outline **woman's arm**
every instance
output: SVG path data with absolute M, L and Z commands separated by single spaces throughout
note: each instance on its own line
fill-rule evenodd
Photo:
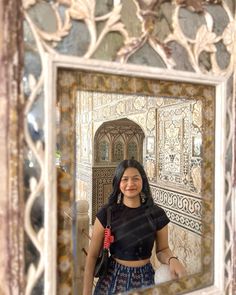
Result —
M 96 217 L 93 228 L 93 232 L 89 247 L 88 256 L 87 254 L 86 260 L 84 276 L 83 295 L 90 295 L 92 294 L 94 275 L 95 263 L 102 247 L 104 235 L 104 229 L 102 225 L 98 219 Z
M 170 257 L 175 257 L 169 247 L 168 242 L 168 225 L 165 226 L 165 227 L 158 231 L 157 230 L 156 247 L 156 251 L 157 257 L 160 262 L 164 264 L 168 264 L 170 267 L 170 271 L 173 279 L 176 278 L 186 275 L 186 271 L 185 268 L 181 262 L 176 258 L 172 258 Z

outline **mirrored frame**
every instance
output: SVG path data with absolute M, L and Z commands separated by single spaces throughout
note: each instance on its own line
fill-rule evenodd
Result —
M 98 91 L 106 85 L 108 91 L 118 93 L 122 92 L 121 88 L 122 82 L 130 82 L 126 89 L 133 93 L 137 92 L 137 84 L 145 94 L 164 97 L 171 96 L 176 98 L 185 96 L 189 98 L 200 99 L 203 104 L 203 141 L 202 145 L 203 167 L 202 179 L 203 187 L 202 195 L 204 211 L 203 217 L 202 260 L 203 269 L 201 273 L 195 274 L 185 278 L 161 284 L 153 288 L 145 290 L 140 290 L 140 294 L 153 294 L 155 288 L 156 294 L 178 294 L 182 293 L 195 294 L 222 294 L 224 287 L 224 232 L 225 226 L 224 222 L 225 182 L 224 178 L 225 162 L 225 138 L 226 102 L 226 80 L 218 77 L 212 78 L 204 75 L 142 66 L 126 65 L 115 63 L 92 60 L 86 60 L 74 57 L 68 57 L 57 55 L 47 55 L 44 60 L 45 82 L 45 214 L 45 246 L 44 250 L 45 262 L 45 294 L 55 295 L 63 280 L 72 280 L 72 271 L 70 267 L 67 275 L 58 279 L 58 255 L 66 255 L 72 265 L 72 255 L 66 251 L 61 253 L 66 248 L 58 245 L 58 235 L 62 221 L 60 216 L 61 202 L 65 205 L 66 200 L 71 204 L 73 197 L 61 199 L 58 189 L 58 174 L 56 169 L 55 160 L 57 135 L 56 130 L 56 105 L 59 97 L 67 97 L 63 104 L 63 108 L 69 118 L 70 123 L 74 120 L 75 101 L 77 90 L 83 90 Z M 72 172 L 74 168 L 75 142 L 74 125 L 70 128 L 67 124 L 67 129 L 60 130 L 62 138 L 67 142 L 66 159 Z M 75 179 L 71 173 L 66 182 L 68 197 L 75 188 Z M 196 90 L 195 94 L 191 93 L 192 88 Z M 68 227 L 68 232 L 72 233 L 71 227 Z

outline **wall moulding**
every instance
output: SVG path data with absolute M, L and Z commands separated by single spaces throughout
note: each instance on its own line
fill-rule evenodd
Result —
M 226 119 L 226 79 L 217 77 L 211 77 L 204 75 L 171 70 L 166 70 L 143 66 L 123 65 L 116 63 L 88 60 L 74 57 L 55 55 L 45 55 L 43 67 L 45 80 L 45 201 L 45 243 L 44 247 L 45 265 L 45 295 L 56 295 L 58 288 L 58 254 L 60 257 L 60 248 L 58 248 L 58 231 L 61 221 L 58 220 L 58 209 L 60 212 L 60 195 L 57 190 L 57 172 L 55 164 L 55 159 L 57 136 L 56 132 L 57 128 L 56 107 L 58 100 L 63 103 L 63 97 L 67 96 L 65 103 L 65 109 L 72 111 L 69 117 L 69 134 L 73 135 L 67 143 L 69 153 L 70 169 L 76 169 L 74 154 L 76 148 L 75 135 L 75 111 L 73 107 L 76 97 L 80 91 L 103 91 L 107 96 L 107 93 L 125 93 L 129 94 L 162 97 L 164 100 L 170 98 L 192 100 L 192 99 L 201 100 L 203 107 L 202 117 L 203 121 L 203 132 L 202 149 L 203 153 L 202 196 L 204 211 L 202 218 L 203 227 L 202 246 L 203 251 L 202 262 L 202 271 L 177 281 L 171 281 L 147 290 L 140 290 L 139 294 L 179 294 L 184 292 L 188 294 L 224 294 L 225 282 L 224 274 L 225 258 L 224 246 L 225 232 L 225 175 L 226 137 L 225 129 Z M 68 206 L 72 204 L 74 195 L 75 178 L 70 172 L 68 184 L 72 197 L 68 202 Z M 68 139 L 68 135 L 63 129 L 63 139 Z M 68 255 L 68 259 L 72 265 L 72 256 Z M 73 282 L 68 279 L 66 283 L 73 285 Z M 126 81 L 125 87 L 120 81 Z M 70 227 L 67 232 L 72 232 Z M 105 82 L 103 86 L 100 81 Z M 67 278 L 73 276 L 68 274 Z M 62 135 L 62 130 L 58 131 Z

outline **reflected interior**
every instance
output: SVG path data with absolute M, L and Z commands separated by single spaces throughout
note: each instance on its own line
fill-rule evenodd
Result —
M 176 293 L 192 290 L 211 283 L 213 279 L 213 266 L 210 258 L 213 254 L 213 225 L 204 221 L 206 216 L 213 218 L 213 205 L 214 129 L 214 87 L 204 85 L 156 80 L 143 78 L 82 71 L 60 70 L 58 74 L 57 129 L 58 203 L 59 225 L 58 234 L 61 238 L 58 242 L 58 288 L 63 284 L 72 284 L 76 291 L 81 284 L 83 277 L 83 269 L 92 226 L 97 211 L 106 201 L 111 190 L 111 183 L 115 167 L 121 160 L 132 157 L 143 163 L 149 179 L 154 201 L 165 210 L 171 221 L 169 225 L 169 246 L 185 265 L 191 280 L 182 279 L 177 282 L 169 282 L 157 286 L 158 290 L 167 294 L 170 288 L 176 288 Z M 88 217 L 82 227 L 78 223 L 81 201 L 89 203 Z M 156 270 L 160 265 L 154 254 L 151 259 Z M 59 266 L 66 259 L 71 262 L 66 270 Z M 65 235 L 71 236 L 69 243 Z

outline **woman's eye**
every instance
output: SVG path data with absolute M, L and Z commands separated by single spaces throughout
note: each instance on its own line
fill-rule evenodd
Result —
M 125 178 L 120 180 L 122 181 L 123 182 L 124 182 L 128 180 L 129 179 Z

